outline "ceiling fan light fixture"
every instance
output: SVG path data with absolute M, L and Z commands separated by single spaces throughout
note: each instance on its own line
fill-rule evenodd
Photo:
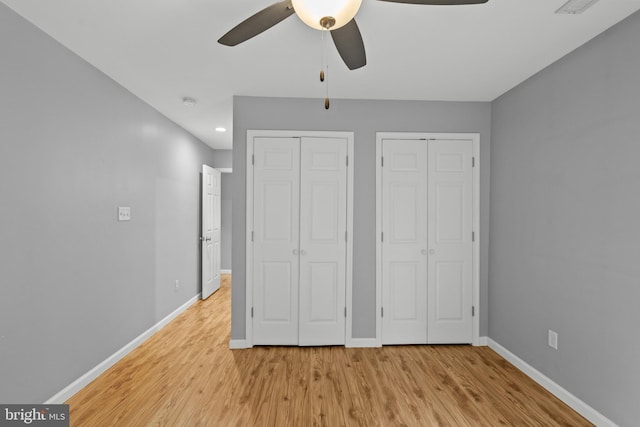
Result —
M 362 0 L 292 0 L 292 4 L 295 12 L 304 23 L 313 28 L 320 30 L 327 29 L 335 30 L 347 24 L 356 14 L 361 6 Z M 327 28 L 328 23 L 332 23 L 329 28 Z

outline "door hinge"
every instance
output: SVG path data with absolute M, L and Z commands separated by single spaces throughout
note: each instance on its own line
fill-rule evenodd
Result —
M 381 232 L 381 242 L 385 241 L 384 240 L 384 232 Z
M 254 239 L 254 231 L 251 231 L 251 240 L 253 243 Z
M 472 317 L 476 316 L 475 315 L 475 308 L 476 307 L 472 306 Z
M 475 167 L 475 157 L 472 157 L 472 167 Z
M 475 242 L 475 232 L 472 232 L 472 242 Z
M 348 231 L 345 231 L 345 242 L 348 242 Z
M 384 157 L 381 157 L 381 167 L 384 167 Z
M 254 309 L 255 308 L 251 307 L 251 316 L 253 319 L 254 315 Z
M 347 155 L 346 160 L 346 165 L 348 168 L 349 164 L 349 159 Z
M 251 159 L 252 165 L 254 165 L 255 157 L 254 159 L 254 154 L 252 154 L 252 161 Z
M 381 317 L 384 317 L 384 309 L 385 308 L 381 307 Z
M 346 319 L 347 315 L 347 308 L 345 305 L 344 310 L 344 316 Z

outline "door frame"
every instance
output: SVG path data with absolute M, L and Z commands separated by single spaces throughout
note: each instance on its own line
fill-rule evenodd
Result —
M 479 160 L 480 154 L 480 133 L 444 133 L 422 132 L 376 132 L 376 336 L 375 340 L 378 347 L 382 347 L 382 319 L 381 315 L 382 301 L 382 244 L 381 240 L 382 226 L 382 142 L 386 139 L 400 139 L 423 140 L 437 139 L 441 140 L 454 139 L 459 140 L 464 139 L 472 141 L 474 164 L 472 173 L 473 185 L 473 202 L 472 206 L 473 228 L 475 236 L 472 253 L 472 298 L 475 314 L 472 318 L 472 345 L 476 346 L 480 345 L 479 332 L 479 315 L 482 311 L 480 305 L 480 276 L 479 272 L 480 248 L 480 220 L 479 216 L 480 184 L 480 164 Z
M 310 137 L 343 138 L 347 140 L 347 152 L 348 160 L 347 175 L 347 231 L 345 277 L 345 302 L 347 309 L 345 327 L 345 347 L 352 346 L 352 315 L 353 239 L 353 204 L 354 136 L 354 132 L 334 131 L 301 131 L 279 130 L 247 130 L 246 145 L 246 213 L 245 226 L 246 232 L 245 249 L 245 273 L 246 277 L 245 290 L 245 348 L 253 347 L 253 328 L 251 311 L 253 306 L 253 244 L 252 240 L 253 222 L 253 197 L 254 193 L 253 180 L 253 140 L 258 137 L 268 137 L 295 138 Z

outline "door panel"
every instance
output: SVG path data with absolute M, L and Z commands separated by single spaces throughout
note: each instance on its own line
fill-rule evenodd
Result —
M 309 276 L 305 278 L 305 282 L 309 283 L 309 288 L 310 292 L 309 297 L 305 303 L 309 317 L 309 322 L 318 322 L 335 321 L 337 314 L 337 309 L 336 304 L 339 285 L 337 275 L 339 266 L 335 263 L 310 262 L 308 270 Z
M 459 321 L 463 320 L 463 316 L 464 276 L 464 263 L 460 262 L 439 262 L 436 264 L 435 281 L 436 300 L 436 318 L 444 321 Z
M 279 181 L 264 182 L 258 186 L 258 191 L 262 192 L 262 198 L 265 202 L 262 214 L 263 219 L 261 231 L 261 236 L 263 241 L 272 243 L 279 242 L 292 242 L 294 239 L 294 231 L 292 227 L 293 216 L 296 212 L 296 190 L 293 182 Z
M 338 241 L 339 227 L 340 218 L 339 205 L 340 190 L 336 182 L 325 183 L 323 182 L 315 182 L 309 185 L 309 200 L 311 204 L 310 211 L 311 217 L 309 221 L 311 240 L 316 242 L 323 241 L 330 243 L 334 243 Z
M 464 185 L 460 183 L 445 184 L 435 183 L 435 214 L 433 219 L 435 222 L 436 242 L 441 243 L 463 243 L 464 233 L 469 228 L 464 225 Z
M 299 278 L 298 253 L 299 233 L 299 182 L 300 178 L 299 163 L 299 138 L 255 138 L 254 143 L 254 242 L 253 246 L 254 268 L 254 296 L 253 340 L 255 344 L 298 345 L 298 296 Z
M 346 227 L 346 175 L 347 140 L 339 138 L 321 138 L 303 137 L 301 143 L 300 240 L 300 309 L 299 341 L 300 345 L 339 345 L 345 343 L 345 285 L 346 243 L 345 239 Z
M 291 278 L 292 280 L 291 263 L 283 262 L 264 262 L 262 265 L 262 276 L 264 288 L 263 298 L 260 302 L 262 306 L 263 320 L 267 322 L 291 322 L 292 318 L 292 304 L 291 300 L 292 288 Z
M 390 279 L 389 286 L 390 306 L 391 310 L 387 315 L 392 317 L 391 321 L 419 321 L 417 302 L 421 296 L 419 288 L 423 285 L 418 282 L 418 271 L 420 267 L 419 263 L 396 262 L 390 264 Z
M 383 187 L 382 192 L 382 226 L 384 237 L 382 244 L 382 307 L 383 311 L 382 326 L 382 344 L 418 344 L 427 342 L 427 260 L 426 253 L 427 231 L 427 147 L 423 140 L 384 140 L 382 144 L 384 163 L 382 170 Z
M 420 237 L 419 231 L 421 226 L 420 221 L 424 219 L 419 217 L 420 214 L 418 206 L 421 197 L 423 197 L 419 183 L 390 183 L 390 188 L 389 193 L 391 205 L 390 212 L 390 236 L 391 242 L 396 244 L 405 243 L 419 243 Z
M 428 187 L 429 207 L 429 220 L 428 311 L 428 343 L 472 343 L 472 335 L 472 191 L 472 140 L 429 140 L 429 183 Z

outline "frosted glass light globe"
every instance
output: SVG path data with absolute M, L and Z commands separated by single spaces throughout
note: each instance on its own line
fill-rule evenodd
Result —
M 339 28 L 347 24 L 356 14 L 361 6 L 362 0 L 292 0 L 292 4 L 295 12 L 304 23 L 315 29 L 322 30 L 323 28 L 319 21 L 323 18 L 328 17 L 335 19 L 335 24 L 330 28 L 331 30 Z

